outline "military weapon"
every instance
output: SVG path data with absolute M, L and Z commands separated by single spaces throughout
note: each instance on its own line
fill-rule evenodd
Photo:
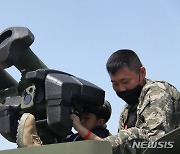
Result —
M 0 103 L 3 103 L 6 97 L 8 97 L 8 93 L 12 93 L 9 95 L 13 96 L 16 96 L 17 94 L 16 87 L 18 84 L 18 82 L 6 71 L 0 68 L 0 95 L 1 93 L 0 98 Z
M 23 113 L 28 112 L 34 114 L 39 134 L 44 144 L 55 143 L 56 141 L 61 142 L 64 137 L 71 133 L 72 122 L 69 116 L 71 111 L 81 112 L 83 106 L 98 106 L 103 104 L 105 91 L 97 86 L 87 81 L 65 72 L 49 69 L 33 52 L 30 47 L 34 40 L 34 36 L 28 28 L 24 27 L 11 27 L 4 30 L 0 35 L 0 77 L 1 75 L 0 84 L 0 101 L 2 105 L 0 107 L 0 133 L 8 140 L 12 142 L 16 142 L 16 137 L 18 122 Z M 18 82 L 3 69 L 14 66 L 21 72 L 21 80 Z
M 104 100 L 104 91 L 95 85 L 87 81 L 74 76 L 68 73 L 56 70 L 48 69 L 46 65 L 33 53 L 30 47 L 34 40 L 34 36 L 28 28 L 22 27 L 11 27 L 0 33 L 0 133 L 8 140 L 12 142 L 16 142 L 16 137 L 18 122 L 24 112 L 29 112 L 34 114 L 36 118 L 36 123 L 40 137 L 44 144 L 55 143 L 55 140 L 61 142 L 64 137 L 71 132 L 72 124 L 69 115 L 71 111 L 80 112 L 84 106 L 98 106 L 103 104 Z M 97 154 L 101 153 L 108 154 L 112 153 L 111 145 L 107 142 L 89 141 L 85 142 L 65 143 L 51 145 L 47 145 L 39 147 L 25 148 L 20 148 L 15 150 L 1 151 L 2 154 L 12 154 L 20 153 L 25 154 L 31 153 L 48 154 L 54 152 L 54 153 L 75 154 L 83 153 L 84 154 Z M 179 134 L 180 130 L 179 128 L 167 134 L 157 141 L 175 141 L 173 152 L 179 151 L 179 147 L 178 145 L 180 137 Z M 21 79 L 18 83 L 5 69 L 13 65 L 21 72 Z M 143 154 L 160 153 L 168 153 L 173 151 L 169 149 L 147 149 Z

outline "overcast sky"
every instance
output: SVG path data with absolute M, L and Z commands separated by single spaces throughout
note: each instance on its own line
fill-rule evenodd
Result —
M 111 103 L 113 112 L 111 118 L 108 123 L 108 128 L 112 134 L 117 134 L 119 115 L 125 103 L 117 97 L 111 86 L 110 80 L 105 68 L 106 61 L 111 54 L 118 49 L 127 48 L 136 51 L 147 70 L 147 77 L 156 80 L 164 80 L 174 85 L 179 91 L 180 87 L 180 76 L 179 72 L 180 64 L 180 1 L 176 0 L 139 0 L 135 1 L 125 0 L 93 0 L 89 1 L 81 0 L 50 0 L 33 0 L 29 1 L 19 0 L 14 1 L 6 0 L 0 0 L 0 8 L 0 32 L 9 27 L 19 26 L 28 27 L 35 36 L 35 40 L 31 47 L 35 54 L 50 68 L 64 71 L 89 81 L 97 85 L 106 91 L 106 99 Z M 9 142 L 0 135 L 0 150 L 7 149 L 16 148 L 16 145 Z M 6 70 L 19 82 L 20 74 L 16 68 L 12 67 Z

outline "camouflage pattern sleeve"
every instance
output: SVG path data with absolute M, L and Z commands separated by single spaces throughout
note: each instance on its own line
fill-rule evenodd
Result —
M 174 129 L 175 128 L 173 119 L 174 105 L 178 100 L 179 102 L 179 92 L 177 91 L 174 93 L 177 95 L 172 95 L 163 84 L 160 85 L 154 84 L 153 85 L 143 88 L 143 94 L 141 95 L 139 104 L 137 108 L 137 120 L 135 126 L 127 129 L 121 129 L 117 135 L 113 136 L 109 136 L 103 140 L 109 141 L 111 143 L 113 151 L 113 154 L 117 153 L 120 154 L 138 154 L 142 152 L 141 149 L 135 149 L 131 148 L 132 142 L 137 141 L 154 141 L 158 139 L 168 132 Z

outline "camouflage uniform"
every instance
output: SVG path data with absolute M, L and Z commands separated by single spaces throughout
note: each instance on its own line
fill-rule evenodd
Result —
M 131 148 L 132 142 L 135 141 L 154 141 L 163 136 L 167 133 L 180 126 L 180 111 L 180 93 L 173 86 L 166 82 L 162 81 L 152 81 L 146 78 L 146 83 L 141 92 L 139 99 L 139 104 L 135 107 L 126 104 L 120 117 L 119 128 L 118 134 L 113 136 L 109 136 L 103 140 L 109 141 L 112 145 L 113 153 L 116 154 L 136 154 L 142 153 L 142 149 L 135 149 Z M 124 128 L 128 120 L 128 128 Z

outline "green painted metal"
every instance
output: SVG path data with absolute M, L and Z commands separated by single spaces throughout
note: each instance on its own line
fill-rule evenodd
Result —
M 18 83 L 7 71 L 0 68 L 0 103 L 3 103 L 6 98 L 10 96 L 13 97 L 11 96 L 16 96 L 18 93 L 17 87 Z
M 174 130 L 169 133 L 168 133 L 164 136 L 158 140 L 157 139 L 157 143 L 159 141 L 169 141 L 174 142 L 173 147 L 174 148 L 168 149 L 164 148 L 148 149 L 143 153 L 146 154 L 170 154 L 170 153 L 174 154 L 178 154 L 180 151 L 180 127 Z
M 2 90 L 6 88 L 13 87 L 18 85 L 18 82 L 6 71 L 0 68 L 0 90 Z
M 29 147 L 16 149 L 0 151 L 0 154 L 112 154 L 112 151 L 110 143 L 105 141 L 78 141 L 76 142 L 61 143 L 57 144 L 45 145 L 38 147 Z
M 19 72 L 20 71 L 24 73 L 31 71 L 38 70 L 36 69 L 43 68 L 48 68 L 33 52 L 29 47 L 28 49 L 24 51 L 19 59 L 17 64 L 14 65 L 18 68 Z

